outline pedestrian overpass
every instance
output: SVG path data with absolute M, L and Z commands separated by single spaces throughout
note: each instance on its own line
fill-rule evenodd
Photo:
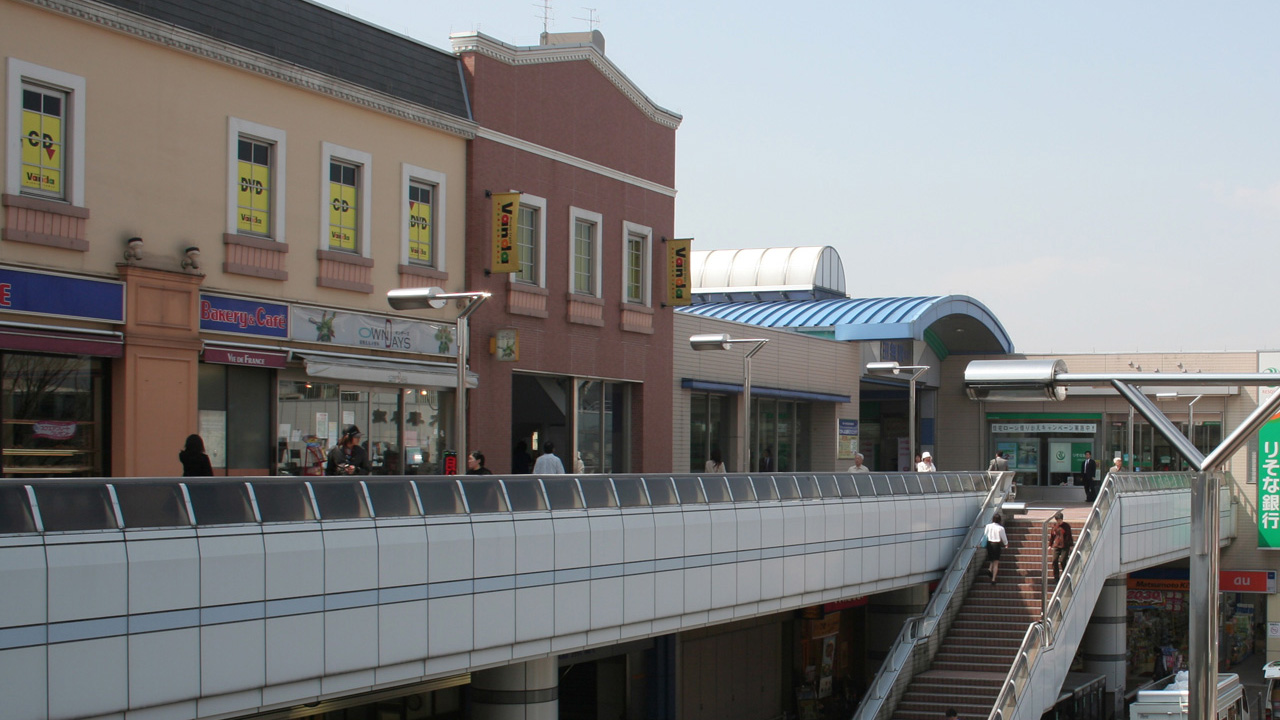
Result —
M 555 657 L 567 653 L 942 580 L 930 609 L 964 589 L 980 525 L 1006 498 L 1012 474 L 946 473 L 925 474 L 667 475 L 571 476 L 33 480 L 0 480 L 0 689 L 9 719 L 123 717 L 162 720 L 246 715 L 442 679 L 464 678 L 532 706 L 530 716 L 555 716 Z M 1073 565 L 1072 600 L 1055 596 L 1061 610 L 1052 621 L 1055 642 L 1013 674 L 1013 708 L 1031 708 L 1041 701 L 1035 691 L 1068 663 L 1106 577 L 1187 556 L 1189 490 L 1172 480 L 1155 487 L 1145 478 L 1109 484 L 1097 523 L 1085 528 L 1093 551 Z M 911 622 L 890 659 L 916 656 L 945 623 L 927 617 Z M 878 679 L 873 694 L 895 682 Z

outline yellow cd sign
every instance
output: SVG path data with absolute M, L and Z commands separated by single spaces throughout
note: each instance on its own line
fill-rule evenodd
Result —
M 24 91 L 24 105 L 22 117 L 21 187 L 46 194 L 61 196 L 63 192 L 63 125 L 61 115 L 61 98 L 43 95 L 32 91 Z
M 492 195 L 493 224 L 492 229 L 492 254 L 490 271 L 494 273 L 518 272 L 519 268 L 519 258 L 515 243 L 517 230 L 516 221 L 520 203 L 521 193 L 497 193 Z

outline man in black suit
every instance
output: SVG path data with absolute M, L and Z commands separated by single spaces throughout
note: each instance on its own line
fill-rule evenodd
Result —
M 1093 459 L 1090 451 L 1086 451 L 1082 465 L 1081 473 L 1087 502 L 1091 503 L 1095 500 L 1097 492 L 1096 471 L 1097 473 L 1096 463 Z

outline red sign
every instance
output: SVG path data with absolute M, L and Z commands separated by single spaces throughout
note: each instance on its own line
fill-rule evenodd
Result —
M 1274 587 L 1269 588 L 1268 571 L 1250 571 L 1220 570 L 1219 586 L 1220 592 L 1239 592 L 1262 593 L 1274 592 Z
M 77 429 L 77 423 L 73 421 L 38 421 L 34 423 L 32 430 L 32 435 L 39 438 L 57 440 L 66 440 L 75 436 Z
M 204 362 L 266 368 L 285 368 L 287 355 L 280 353 L 213 348 L 206 348 L 203 353 Z

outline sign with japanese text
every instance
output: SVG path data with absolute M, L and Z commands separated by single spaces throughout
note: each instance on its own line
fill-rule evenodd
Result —
M 521 193 L 494 193 L 492 197 L 492 254 L 490 271 L 494 273 L 504 273 L 517 272 L 519 268 L 519 254 L 516 247 L 517 222 Z
M 858 447 L 859 425 L 859 419 L 838 419 L 838 435 L 837 459 L 853 459 Z
M 292 306 L 290 315 L 289 338 L 304 342 L 442 355 L 456 355 L 454 328 L 449 325 L 417 320 L 398 319 L 310 307 Z
M 997 433 L 1056 433 L 1095 434 L 1097 427 L 1096 423 L 992 423 L 990 432 Z
M 1274 416 L 1259 429 L 1258 475 L 1257 490 L 1258 544 L 1259 549 L 1280 549 L 1280 416 Z
M 691 238 L 666 240 L 668 275 L 666 304 L 672 306 L 686 306 L 692 304 L 692 283 L 690 261 Z
M 200 330 L 211 332 L 221 332 L 264 337 L 285 338 L 289 336 L 288 305 L 248 299 L 228 297 L 201 293 L 200 298 Z
M 123 324 L 125 316 L 125 286 L 122 282 L 90 279 L 0 267 L 0 311 L 91 320 Z

